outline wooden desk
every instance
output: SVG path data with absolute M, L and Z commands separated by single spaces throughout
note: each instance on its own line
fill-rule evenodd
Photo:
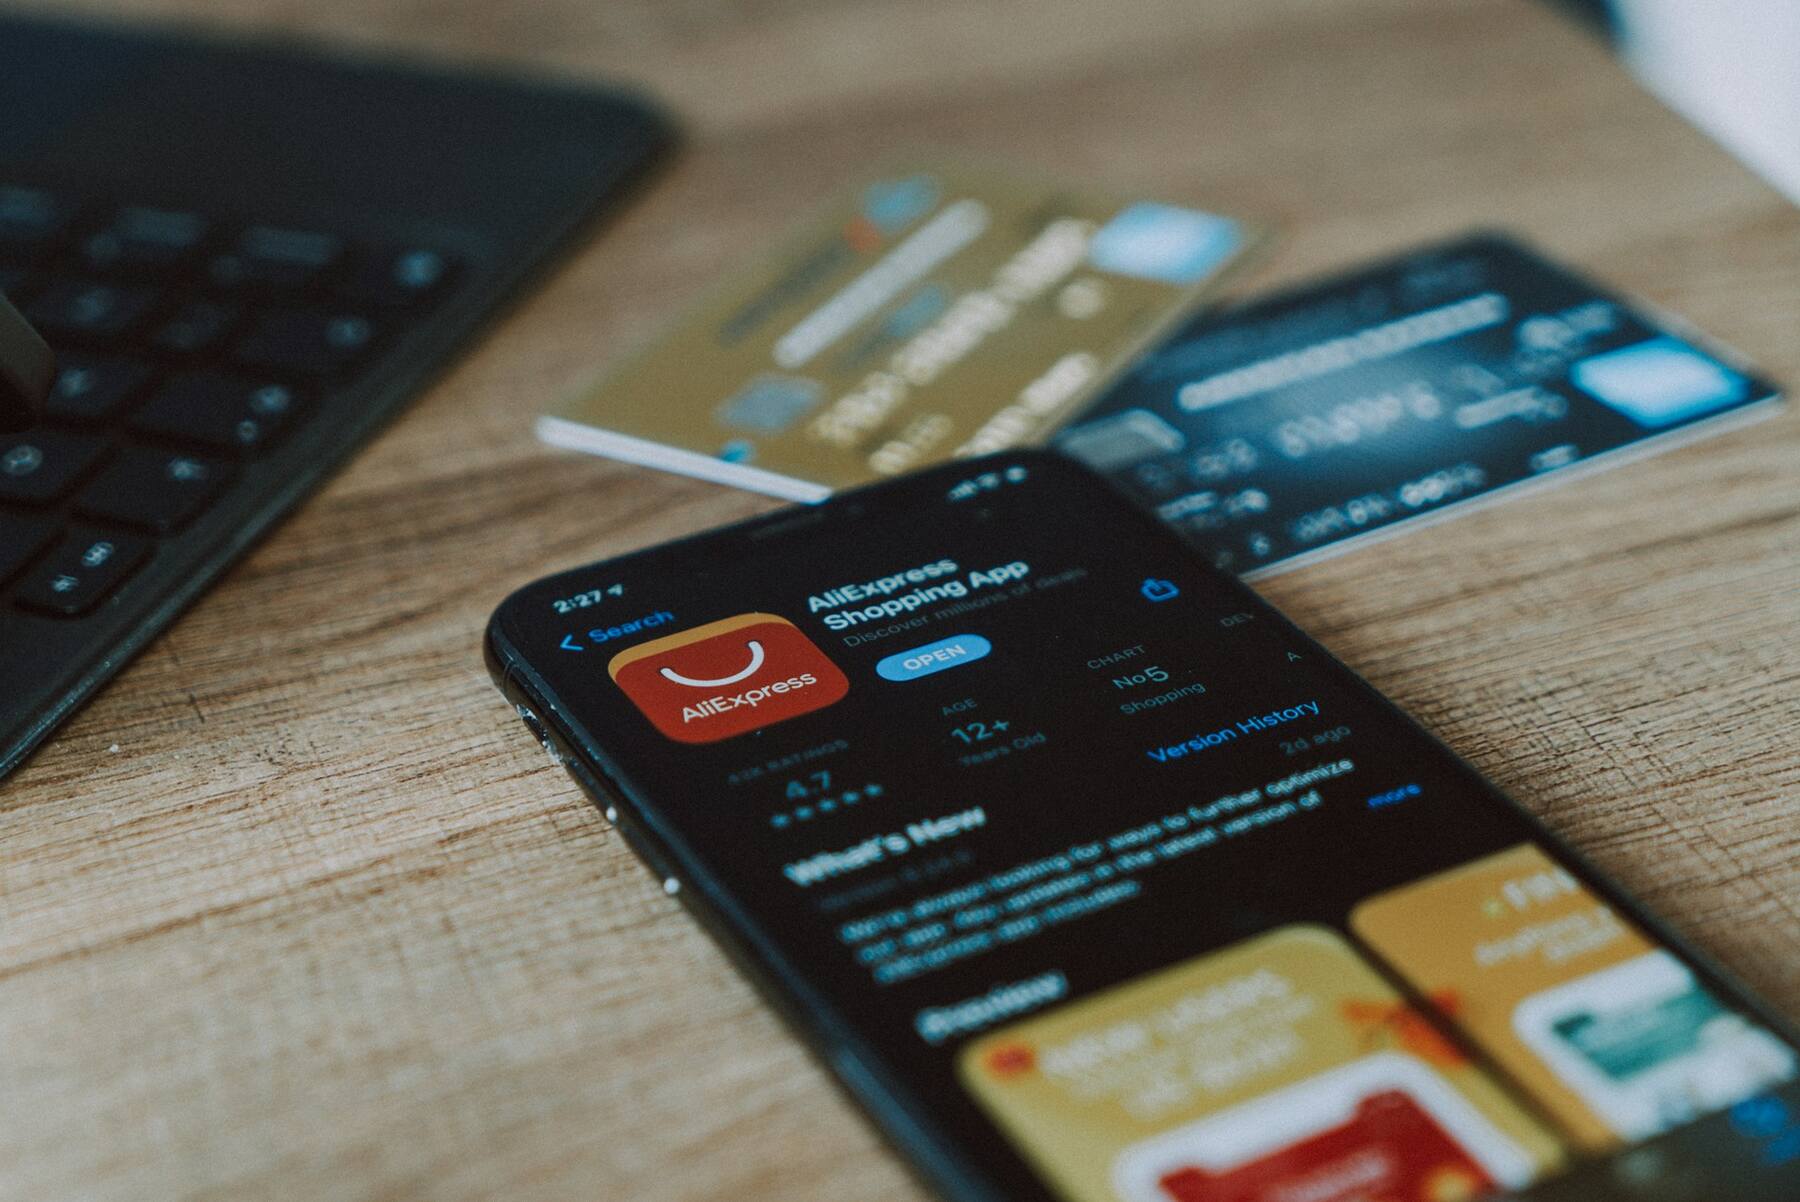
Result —
M 1140 3 L 636 0 L 384 5 L 363 0 L 143 0 L 118 8 L 634 79 L 657 89 L 687 123 L 692 143 L 675 168 L 151 649 L 0 792 L 0 1199 L 310 1199 L 885 1202 L 922 1196 L 873 1133 L 500 703 L 481 668 L 480 630 L 501 595 L 536 575 L 752 514 L 768 502 L 728 490 L 544 449 L 529 432 L 532 415 L 665 321 L 718 271 L 893 146 L 941 146 L 1275 221 L 1282 240 L 1242 293 L 1476 225 L 1504 225 L 1689 317 L 1789 380 L 1800 381 L 1800 213 L 1652 101 L 1580 33 L 1524 0 L 1144 0 Z M 1800 1012 L 1800 476 L 1800 413 L 1272 580 L 1267 595 L 1791 1014 Z

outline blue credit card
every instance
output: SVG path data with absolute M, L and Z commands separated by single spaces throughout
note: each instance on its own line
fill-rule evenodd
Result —
M 1524 486 L 1652 449 L 1768 413 L 1780 402 L 1775 387 L 1717 348 L 1501 236 L 1484 234 L 1387 261 L 1328 281 L 1192 321 L 1145 356 L 1058 437 L 1057 446 L 1103 471 L 1224 567 L 1247 575 L 1286 568 Z

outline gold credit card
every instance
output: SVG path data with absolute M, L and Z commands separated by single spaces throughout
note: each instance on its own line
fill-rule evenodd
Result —
M 586 393 L 538 421 L 540 438 L 555 444 L 805 501 L 949 458 L 1042 442 L 1153 340 L 1188 314 L 1251 240 L 1251 230 L 1235 219 L 1172 205 L 1093 195 L 957 166 L 904 169 L 851 188 L 776 254 L 716 290 L 672 329 Z
M 1477 1065 L 1410 1006 L 1340 934 L 1323 927 L 1296 924 L 1007 1026 L 967 1045 L 958 1056 L 962 1083 L 1068 1202 L 1210 1202 L 1214 1199 L 1303 1199 L 1321 1202 L 1459 1202 L 1525 1184 L 1561 1162 L 1562 1147 Z

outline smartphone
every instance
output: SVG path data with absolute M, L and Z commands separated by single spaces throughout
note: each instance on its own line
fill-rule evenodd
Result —
M 503 602 L 487 631 L 491 672 L 530 729 L 593 796 L 663 882 L 706 923 L 931 1186 L 954 1202 L 1443 1202 L 1489 1196 L 1654 1202 L 1800 1198 L 1800 1056 L 1784 1024 L 1243 584 L 1204 563 L 1172 533 L 1074 462 L 1035 452 L 965 461 L 538 581 Z

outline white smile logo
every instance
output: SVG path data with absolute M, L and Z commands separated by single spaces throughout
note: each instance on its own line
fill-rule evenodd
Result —
M 845 697 L 850 683 L 839 668 L 792 622 L 775 614 L 752 612 L 721 619 L 619 651 L 606 666 L 609 676 L 630 701 L 665 736 L 680 743 L 703 744 L 737 736 L 829 706 Z
M 671 682 L 692 688 L 714 688 L 739 682 L 755 674 L 765 663 L 765 652 L 761 642 L 753 639 L 746 642 L 751 657 L 748 666 L 734 674 L 712 679 L 696 679 L 681 674 L 666 666 L 659 669 L 661 675 Z

